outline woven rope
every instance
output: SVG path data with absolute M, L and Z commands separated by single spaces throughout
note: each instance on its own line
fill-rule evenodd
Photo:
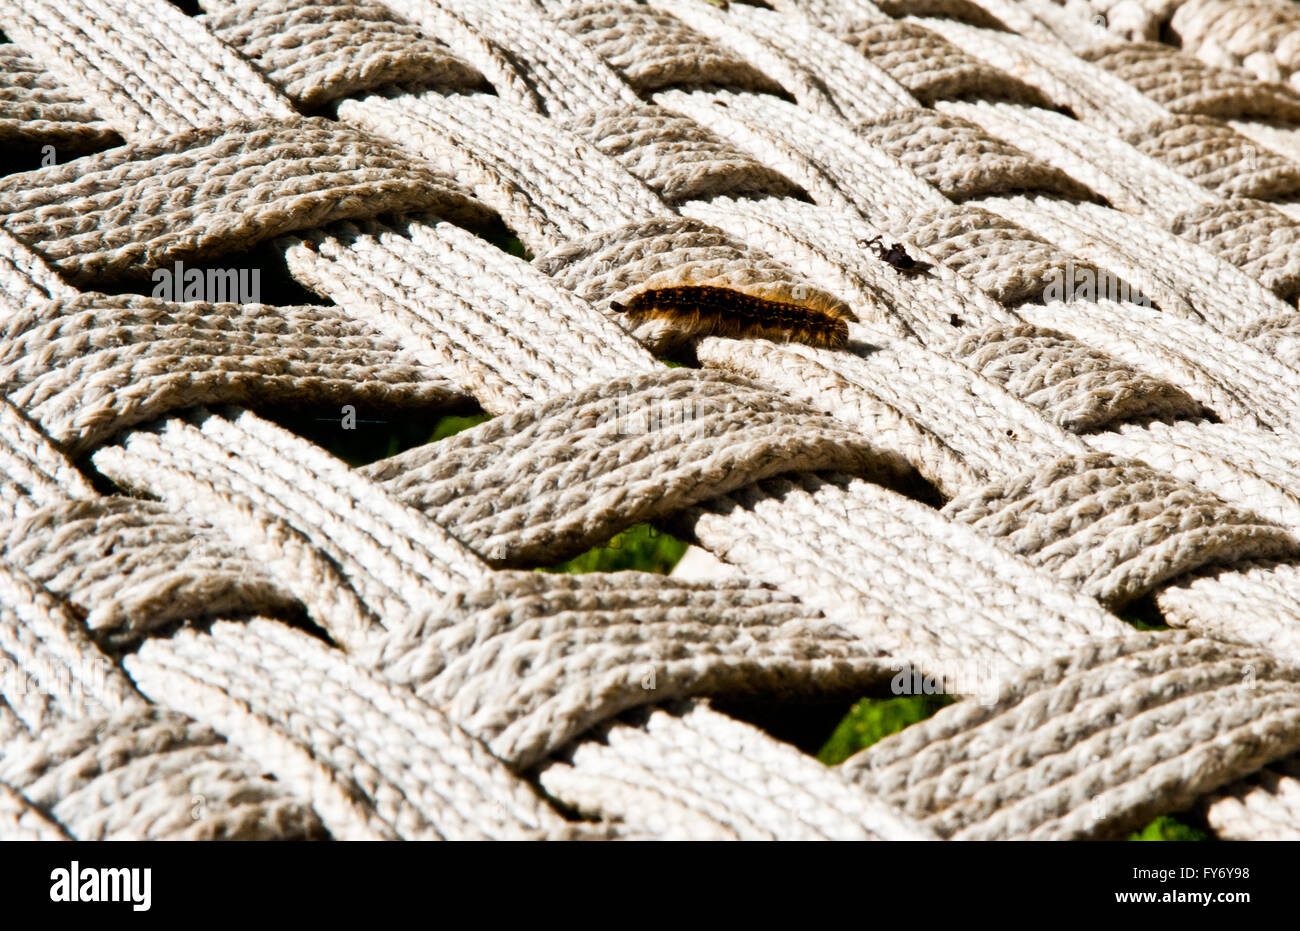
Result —
M 762 5 L 691 0 L 202 0 L 194 17 L 164 0 L 0 0 L 0 144 L 19 155 L 0 197 L 0 838 L 1105 838 L 1186 809 L 1224 838 L 1300 837 L 1300 48 L 1294 3 L 1255 1 L 776 0 Z M 712 698 L 841 698 L 885 685 L 901 667 L 956 683 L 956 704 L 831 768 L 708 704 Z M 278 410 L 460 413 L 476 402 L 492 420 L 356 469 L 268 419 Z M 646 521 L 696 544 L 675 575 L 533 573 Z M 210 270 L 260 265 L 279 282 L 269 304 L 198 294 L 144 295 L 183 264 Z M 1114 613 L 1140 598 L 1172 628 L 1138 635 Z M 505 227 L 528 257 L 500 248 Z
M 108 123 L 99 118 L 94 108 L 82 102 L 62 88 L 59 81 L 21 49 L 12 45 L 3 45 L 0 50 L 0 137 L 7 146 L 41 147 L 51 145 L 72 152 L 92 151 L 121 141 Z
M 9 316 L 0 337 L 6 349 L 0 371 L 10 402 L 25 410 L 50 437 L 75 454 L 133 424 L 146 421 L 162 412 L 205 403 L 239 402 L 253 390 L 260 401 L 355 402 L 397 407 L 454 402 L 461 392 L 434 372 L 404 360 L 399 346 L 327 307 L 278 308 L 261 305 L 171 303 L 153 299 L 85 294 L 71 300 L 46 302 L 37 311 Z M 284 340 L 294 336 L 293 350 L 284 352 Z
M 1294 693 L 1300 671 L 1261 654 L 1210 641 L 1174 637 L 1133 637 L 1080 651 L 1068 660 L 1046 665 L 1007 682 L 999 702 L 986 706 L 967 702 L 853 757 L 843 765 L 859 784 L 902 802 L 905 810 L 948 838 L 987 839 L 1015 836 L 1040 839 L 1112 835 L 1146 818 L 1150 798 L 1133 790 L 1136 773 L 1190 802 L 1209 785 L 1224 783 L 1296 748 Z M 1002 761 L 1017 760 L 1010 772 Z

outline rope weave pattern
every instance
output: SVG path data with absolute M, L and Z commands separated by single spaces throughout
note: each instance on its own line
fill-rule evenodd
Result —
M 773 0 L 765 5 L 673 0 L 201 0 L 195 16 L 166 0 L 0 0 L 0 144 L 28 160 L 0 178 L 0 839 L 586 838 L 805 839 L 1110 838 L 1188 808 L 1225 839 L 1300 838 L 1300 7 L 1285 0 Z M 824 699 L 884 688 L 901 669 L 960 684 L 953 705 L 831 768 L 723 710 L 727 698 Z M 281 408 L 419 414 L 479 405 L 492 419 L 450 437 L 355 468 L 273 421 Z M 696 545 L 678 574 L 538 572 L 646 521 Z M 272 264 L 284 278 L 270 302 L 151 290 L 158 280 L 252 263 Z M 1141 609 L 1164 623 L 1139 634 L 1119 616 Z M 830 319 L 848 338 L 811 338 Z

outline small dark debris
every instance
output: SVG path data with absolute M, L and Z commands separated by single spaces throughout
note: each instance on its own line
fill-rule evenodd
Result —
M 919 261 L 909 255 L 904 247 L 897 242 L 886 246 L 881 237 L 877 236 L 867 240 L 859 240 L 859 246 L 870 249 L 880 258 L 896 270 L 909 275 L 920 273 L 925 271 L 933 266 L 929 263 Z

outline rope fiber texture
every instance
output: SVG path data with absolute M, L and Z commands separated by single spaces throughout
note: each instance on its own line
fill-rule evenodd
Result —
M 1162 814 L 1183 814 L 1223 839 L 1300 838 L 1300 10 L 1292 0 L 731 0 L 197 0 L 0 0 L 0 192 L 0 839 L 1073 839 L 1122 837 Z M 745 702 L 821 703 L 888 693 L 935 681 L 959 700 L 832 767 L 738 716 Z M 360 419 L 424 420 L 480 408 L 490 419 L 454 435 L 353 466 L 325 448 Z M 674 573 L 540 573 L 645 522 L 693 544 Z

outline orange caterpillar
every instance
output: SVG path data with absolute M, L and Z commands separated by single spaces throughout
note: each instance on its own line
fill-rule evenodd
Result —
M 734 338 L 757 337 L 780 342 L 799 342 L 818 347 L 837 348 L 844 346 L 848 340 L 847 316 L 836 308 L 821 308 L 761 298 L 726 288 L 703 286 L 681 286 L 648 290 L 637 294 L 626 303 L 610 302 L 612 310 L 644 319 L 661 319 L 675 323 L 691 337 L 714 336 Z

